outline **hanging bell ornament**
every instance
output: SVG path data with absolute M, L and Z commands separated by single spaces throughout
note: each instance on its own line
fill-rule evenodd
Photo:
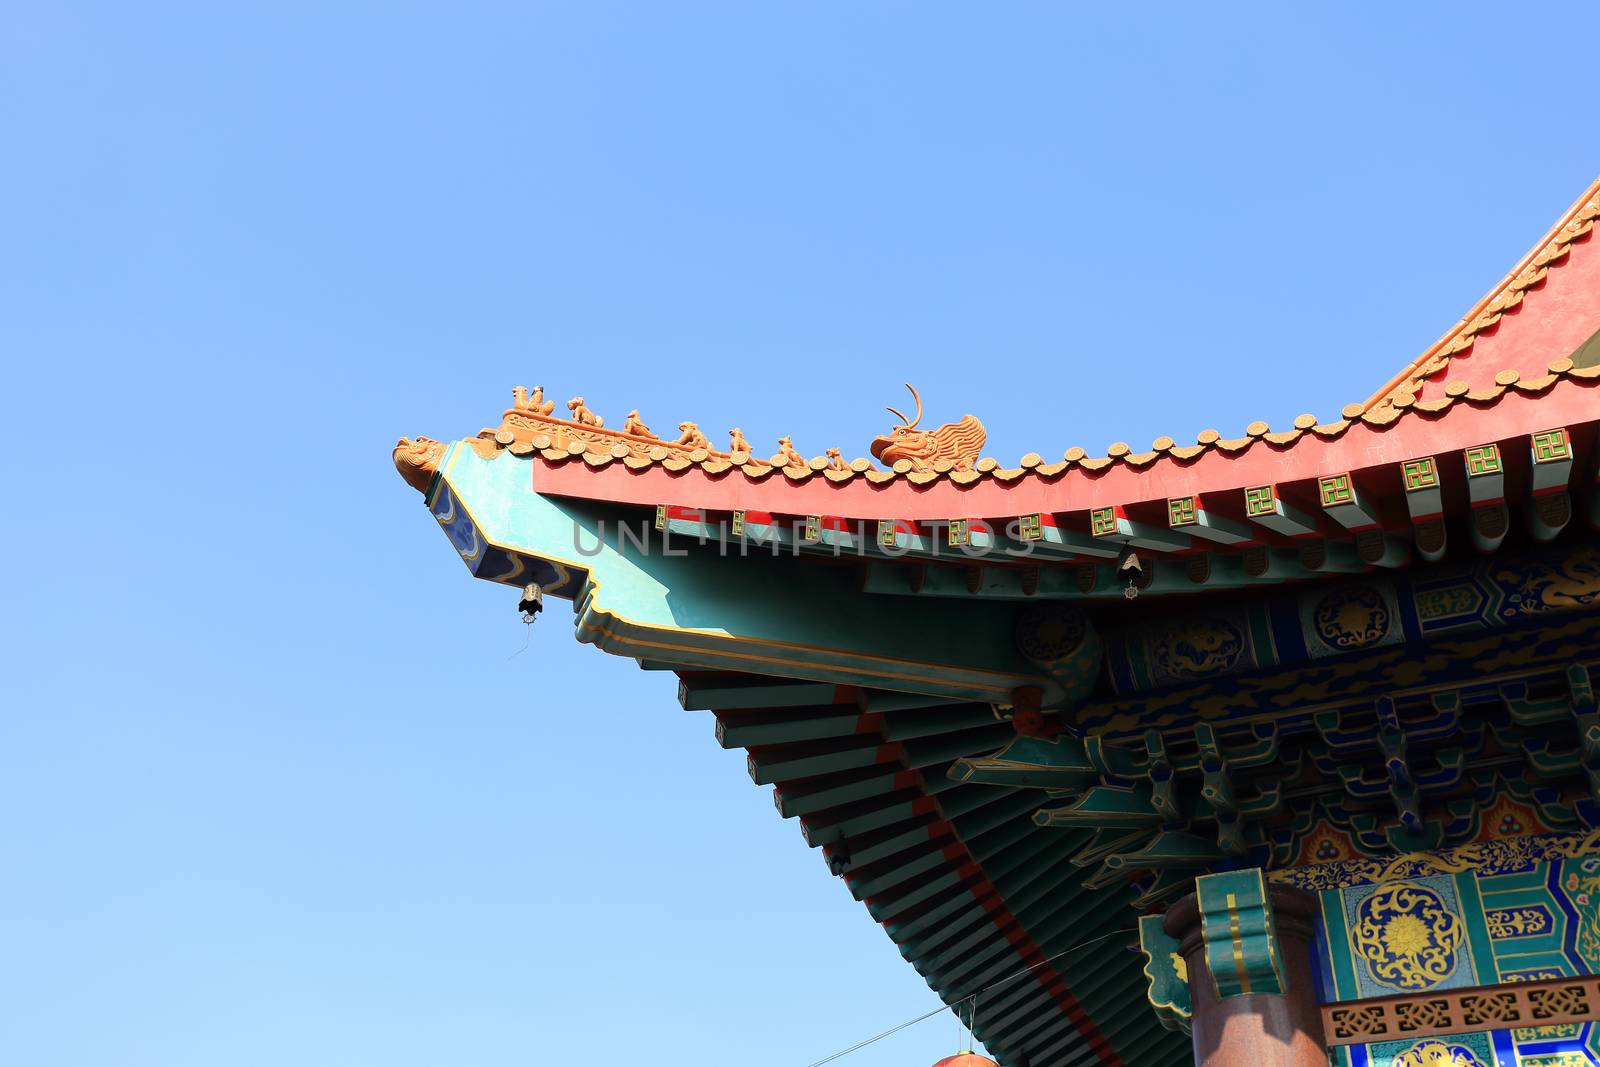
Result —
M 1139 583 L 1143 577 L 1143 565 L 1137 553 L 1130 550 L 1118 564 L 1117 572 L 1119 576 L 1126 578 L 1127 584 L 1123 591 L 1124 598 L 1131 600 L 1139 596 Z
M 543 608 L 543 596 L 541 586 L 537 583 L 530 583 L 524 587 L 521 599 L 518 606 L 523 622 L 531 625 Z

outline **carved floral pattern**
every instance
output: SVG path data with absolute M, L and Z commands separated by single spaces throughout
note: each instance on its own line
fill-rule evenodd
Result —
M 1464 938 L 1464 925 L 1433 890 L 1414 882 L 1398 882 L 1381 886 L 1357 907 L 1357 921 L 1351 932 L 1353 947 L 1368 964 L 1375 981 L 1390 988 L 1409 991 L 1429 988 L 1447 978 L 1455 968 L 1457 951 Z

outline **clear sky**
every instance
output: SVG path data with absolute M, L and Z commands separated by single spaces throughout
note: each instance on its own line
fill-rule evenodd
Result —
M 979 414 L 996 458 L 1270 423 L 1360 400 L 1455 321 L 1600 171 L 1590 5 L 1174 5 L 964 4 L 170 5 L 11 0 L 0 15 L 0 352 L 8 521 L 0 633 L 0 1062 L 23 1067 L 643 1063 L 799 1066 L 938 1004 L 921 980 L 714 736 L 711 717 L 677 710 L 671 679 L 574 643 L 560 603 L 526 637 L 509 590 L 473 581 L 388 460 L 398 434 L 461 437 L 497 420 L 513 385 L 541 383 L 614 419 L 636 405 L 657 429 L 683 419 L 861 456 L 915 380 L 935 422 Z M 926 1065 L 955 1046 L 947 1015 L 844 1060 L 848 1067 Z

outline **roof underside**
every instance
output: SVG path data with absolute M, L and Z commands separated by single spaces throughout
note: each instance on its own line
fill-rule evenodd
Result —
M 1089 796 L 1009 750 L 1024 737 L 1006 710 L 987 703 L 931 700 L 917 694 L 677 667 L 681 705 L 715 714 L 718 744 L 747 750 L 752 781 L 771 787 L 778 813 L 799 822 L 802 834 L 945 1003 L 966 1014 L 976 998 L 975 1033 L 1005 1067 L 1101 1063 L 1138 1065 L 1190 1063 L 1188 1038 L 1165 1029 L 1151 1005 L 1133 926 L 1136 915 L 1172 900 L 1195 871 L 1176 864 L 1155 874 L 1112 868 L 1108 858 L 1153 846 L 1151 832 L 1129 823 L 1059 822 L 1049 817 Z M 1545 833 L 1598 825 L 1576 757 L 1559 767 L 1541 755 L 1573 749 L 1569 694 L 1591 693 L 1597 622 L 1591 611 L 1502 639 L 1448 624 L 1424 641 L 1373 648 L 1342 666 L 1319 663 L 1174 685 L 1134 698 L 1118 698 L 1105 678 L 1099 695 L 1069 712 L 1083 735 L 1132 756 L 1161 734 L 1164 760 L 1191 797 L 1204 770 L 1202 723 L 1213 722 L 1233 763 L 1228 788 L 1240 798 L 1297 797 L 1288 821 L 1240 861 L 1277 870 L 1325 861 L 1332 826 L 1361 827 L 1365 855 L 1393 854 L 1393 836 L 1384 843 L 1391 753 L 1373 741 L 1387 713 L 1409 747 L 1401 762 L 1426 770 L 1419 815 L 1454 819 L 1447 842 L 1457 844 L 1503 835 L 1502 814 L 1517 812 L 1518 832 Z M 1244 772 L 1245 738 L 1269 738 L 1271 755 Z M 1210 822 L 1191 811 L 1180 835 L 1211 836 Z M 1595 545 L 1594 534 L 1576 531 L 1566 545 Z M 1139 771 L 1126 781 L 1148 788 Z
M 1148 1004 L 1135 946 L 1131 890 L 1084 888 L 1086 831 L 1041 831 L 1032 820 L 1043 796 L 1038 790 L 951 781 L 946 772 L 956 759 L 989 754 L 1013 734 L 988 704 L 926 704 L 905 695 L 742 675 L 681 672 L 680 695 L 685 708 L 714 711 L 720 745 L 748 748 L 752 780 L 772 785 L 779 812 L 799 819 L 804 835 L 944 1001 L 967 1013 L 965 999 L 977 994 L 975 1030 L 987 1049 L 1004 1064 L 1052 1067 L 1086 1063 L 1181 1064 L 1191 1060 L 1188 1037 L 1162 1029 Z

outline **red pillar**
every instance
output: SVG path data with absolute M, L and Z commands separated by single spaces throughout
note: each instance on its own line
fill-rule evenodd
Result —
M 1179 951 L 1187 967 L 1192 1013 L 1191 1028 L 1196 1067 L 1327 1067 L 1328 1061 L 1310 951 L 1319 906 L 1314 896 L 1289 887 L 1273 887 L 1270 891 L 1278 955 L 1287 992 L 1280 994 L 1251 993 L 1219 998 L 1206 963 L 1199 908 L 1195 895 L 1185 896 L 1170 907 L 1163 920 L 1163 930 L 1180 942 Z

